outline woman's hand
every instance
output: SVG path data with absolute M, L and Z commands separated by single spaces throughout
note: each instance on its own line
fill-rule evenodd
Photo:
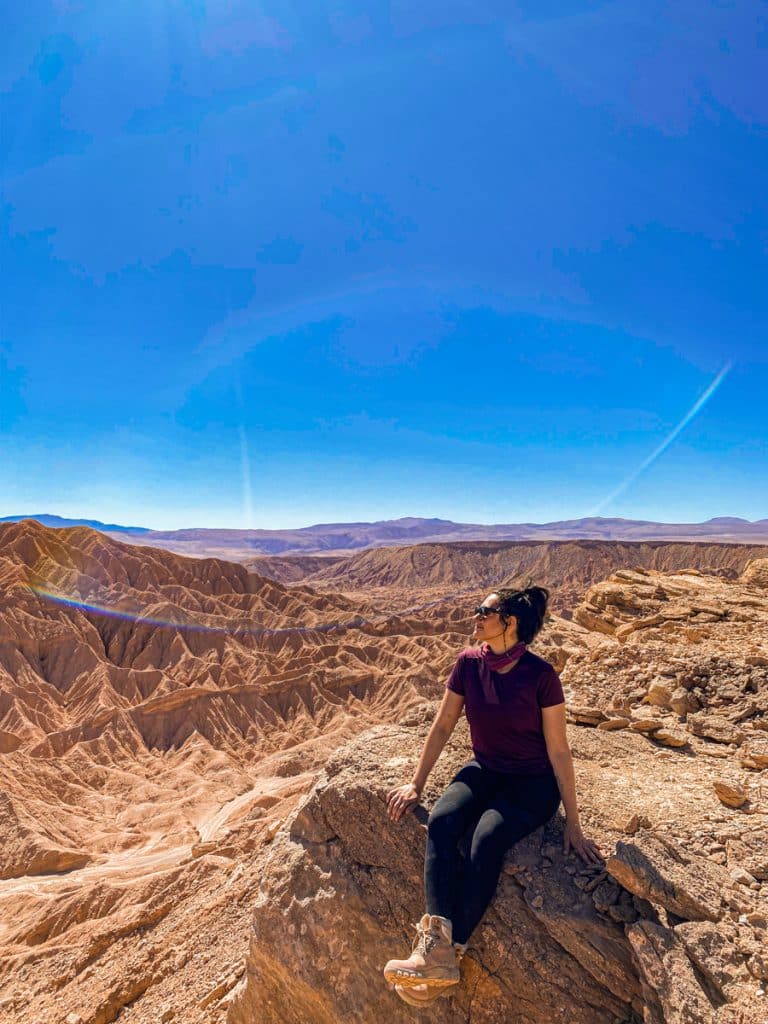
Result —
M 578 854 L 586 864 L 603 864 L 603 857 L 596 843 L 588 839 L 583 835 L 580 825 L 567 822 L 564 832 L 563 848 L 566 855 L 572 850 Z
M 399 821 L 403 814 L 412 809 L 419 803 L 421 793 L 412 782 L 390 790 L 387 795 L 387 811 L 388 815 L 393 821 Z

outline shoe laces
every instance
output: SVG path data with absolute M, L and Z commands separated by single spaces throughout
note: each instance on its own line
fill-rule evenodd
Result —
M 423 927 L 421 922 L 418 922 L 415 927 L 418 934 L 414 946 L 414 950 L 420 952 L 426 956 L 434 947 L 438 941 L 438 937 L 432 930 L 428 930 Z

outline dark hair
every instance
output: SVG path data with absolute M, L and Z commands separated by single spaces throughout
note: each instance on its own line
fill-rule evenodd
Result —
M 537 585 L 521 590 L 502 588 L 495 591 L 499 599 L 497 607 L 503 620 L 513 615 L 517 620 L 517 630 L 518 640 L 529 645 L 542 627 L 546 614 L 550 591 Z

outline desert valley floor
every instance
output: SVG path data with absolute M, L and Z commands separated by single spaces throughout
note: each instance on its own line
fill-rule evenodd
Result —
M 469 638 L 472 606 L 502 580 L 535 581 L 553 588 L 552 615 L 534 648 L 560 670 L 566 689 L 583 824 L 607 856 L 604 870 L 562 856 L 560 817 L 510 851 L 495 902 L 472 939 L 459 990 L 420 1015 L 427 1020 L 468 1024 L 767 1024 L 768 1008 L 768 548 L 746 544 L 590 541 L 434 543 L 329 556 L 265 557 L 238 564 L 127 544 L 85 527 L 57 530 L 27 520 L 0 527 L 0 1020 L 9 1024 L 224 1024 L 321 1024 L 412 1020 L 418 1014 L 384 985 L 383 962 L 407 952 L 421 907 L 422 810 L 396 825 L 385 817 L 385 792 L 411 772 L 452 662 Z M 433 773 L 423 801 L 427 807 L 470 751 L 465 728 L 460 726 Z

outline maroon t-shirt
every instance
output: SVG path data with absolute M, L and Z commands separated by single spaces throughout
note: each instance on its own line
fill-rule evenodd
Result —
M 541 708 L 564 703 L 564 694 L 558 674 L 550 664 L 527 650 L 515 666 L 506 673 L 492 672 L 492 677 L 499 700 L 498 706 L 485 701 L 479 673 L 480 648 L 466 648 L 460 653 L 447 682 L 447 688 L 463 697 L 475 757 L 481 765 L 493 771 L 526 774 L 543 774 L 552 772 L 543 733 Z

